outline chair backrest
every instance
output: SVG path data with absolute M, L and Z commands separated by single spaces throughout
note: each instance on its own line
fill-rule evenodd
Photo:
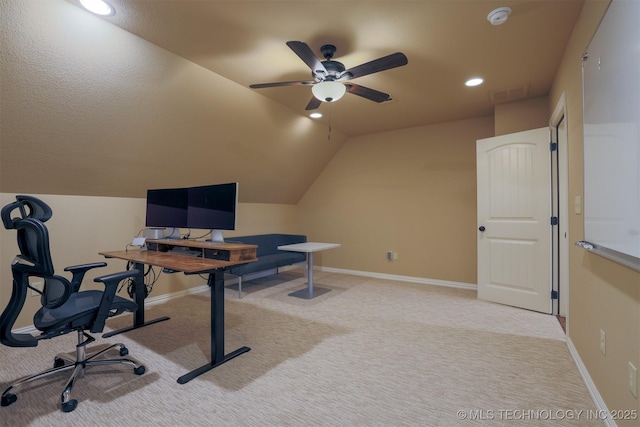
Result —
M 15 229 L 17 233 L 17 241 L 20 252 L 13 264 L 18 265 L 21 270 L 33 276 L 46 277 L 55 274 L 50 252 L 48 230 L 44 224 L 52 215 L 52 209 L 44 202 L 32 196 L 16 195 L 17 201 L 9 204 L 2 208 L 0 215 L 6 229 Z M 21 216 L 13 216 L 16 212 Z
M 34 197 L 18 195 L 16 201 L 3 207 L 0 213 L 5 228 L 17 230 L 17 241 L 20 252 L 15 258 L 12 264 L 13 284 L 13 289 L 10 301 L 0 317 L 0 340 L 3 344 L 15 346 L 29 346 L 38 344 L 28 339 L 29 335 L 12 334 L 11 330 L 17 317 L 24 306 L 28 287 L 41 294 L 41 304 L 48 308 L 54 308 L 64 303 L 72 291 L 70 283 L 64 278 L 55 275 L 53 264 L 50 251 L 48 230 L 43 223 L 52 217 L 52 210 L 46 203 Z M 43 279 L 44 285 L 42 290 L 30 287 L 29 277 L 38 277 Z
M 4 225 L 6 229 L 15 228 L 11 226 L 16 220 L 28 218 L 33 218 L 45 222 L 52 217 L 52 210 L 45 202 L 32 196 L 22 195 L 17 195 L 16 198 L 17 201 L 9 204 L 3 207 L 0 214 Z M 20 217 L 12 217 L 16 210 L 20 212 Z

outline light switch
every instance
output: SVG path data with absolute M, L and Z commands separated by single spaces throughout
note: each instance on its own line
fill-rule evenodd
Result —
M 580 196 L 575 196 L 574 201 L 574 210 L 575 214 L 581 214 L 582 212 L 582 197 Z

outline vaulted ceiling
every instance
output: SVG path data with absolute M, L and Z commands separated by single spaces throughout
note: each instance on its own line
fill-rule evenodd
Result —
M 146 189 L 235 181 L 242 183 L 241 202 L 296 204 L 350 137 L 492 115 L 497 103 L 547 95 L 584 0 L 325 0 L 108 0 L 116 9 L 115 15 L 98 19 L 79 6 L 79 0 L 1 0 L 0 27 L 2 31 L 0 103 L 1 162 L 0 189 L 5 192 L 143 197 Z M 350 93 L 334 103 L 319 105 L 324 117 L 313 123 L 305 109 L 312 96 L 310 85 L 249 89 L 250 84 L 312 79 L 310 67 L 285 43 L 302 40 L 320 57 L 320 46 L 333 43 L 337 49 L 334 59 L 350 68 L 400 51 L 408 57 L 407 65 L 359 77 L 350 82 L 390 94 L 393 99 L 380 104 Z M 507 6 L 513 11 L 506 22 L 495 27 L 486 19 L 490 11 Z M 470 88 L 463 83 L 474 75 L 485 78 L 481 86 Z
M 115 15 L 103 19 L 245 87 L 257 83 L 312 79 L 310 69 L 285 43 L 289 41 L 304 41 L 321 59 L 320 46 L 331 43 L 338 49 L 334 57 L 348 68 L 397 52 L 402 52 L 408 57 L 408 65 L 361 77 L 352 82 L 392 95 L 392 101 L 377 103 L 349 93 L 333 104 L 323 103 L 318 109 L 332 126 L 350 136 L 480 116 L 492 115 L 495 103 L 547 95 L 567 41 L 583 5 L 583 0 L 418 0 L 414 1 L 378 0 L 373 1 L 337 0 L 324 1 L 298 0 L 289 1 L 273 0 L 196 0 L 108 0 L 116 9 Z M 254 89 L 262 95 L 286 106 L 302 115 L 312 95 L 309 85 Z M 513 11 L 505 24 L 494 26 L 486 19 L 489 13 L 499 7 L 509 7 Z M 465 87 L 464 82 L 475 75 L 484 78 L 484 85 L 472 88 Z

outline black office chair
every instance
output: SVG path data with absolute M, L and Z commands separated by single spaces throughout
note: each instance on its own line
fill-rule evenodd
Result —
M 78 339 L 75 360 L 66 354 L 58 354 L 54 359 L 53 368 L 18 381 L 3 391 L 1 398 L 1 406 L 7 406 L 17 401 L 17 395 L 10 393 L 18 386 L 64 371 L 73 371 L 61 394 L 61 409 L 65 412 L 73 411 L 77 405 L 77 400 L 69 398 L 76 379 L 84 375 L 84 370 L 90 366 L 125 363 L 133 366 L 135 375 L 143 375 L 145 367 L 126 357 L 128 350 L 122 343 L 112 345 L 93 354 L 87 354 L 86 345 L 96 340 L 85 331 L 93 333 L 102 332 L 107 318 L 127 311 L 132 312 L 138 309 L 136 303 L 115 295 L 120 281 L 139 273 L 134 270 L 101 276 L 93 280 L 104 284 L 104 290 L 79 290 L 85 273 L 93 268 L 106 266 L 105 262 L 68 267 L 64 269 L 72 274 L 71 281 L 54 273 L 50 252 L 48 231 L 44 224 L 52 215 L 51 207 L 35 197 L 18 195 L 16 202 L 6 205 L 0 212 L 5 229 L 15 229 L 20 252 L 12 263 L 13 287 L 11 298 L 0 317 L 0 343 L 13 347 L 36 347 L 40 340 L 54 338 L 76 330 Z M 13 333 L 12 328 L 23 307 L 29 288 L 39 293 L 42 307 L 34 314 L 34 325 L 41 333 L 35 336 L 27 333 Z M 101 358 L 107 351 L 119 347 L 120 358 L 107 359 Z M 30 277 L 41 278 L 45 286 L 40 290 L 30 285 Z

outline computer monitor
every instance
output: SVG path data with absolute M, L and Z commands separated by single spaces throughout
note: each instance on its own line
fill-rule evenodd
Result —
M 172 228 L 175 230 L 178 228 L 184 228 L 188 227 L 187 219 L 188 217 L 188 188 L 172 188 L 170 189 L 153 189 L 147 190 L 146 211 L 146 217 L 145 226 L 153 228 Z
M 195 187 L 188 188 L 188 203 L 187 224 L 189 228 L 206 229 L 211 229 L 211 241 L 218 242 L 223 242 L 222 230 L 234 230 L 236 226 L 236 219 L 238 192 L 238 183 L 226 183 L 220 184 Z

